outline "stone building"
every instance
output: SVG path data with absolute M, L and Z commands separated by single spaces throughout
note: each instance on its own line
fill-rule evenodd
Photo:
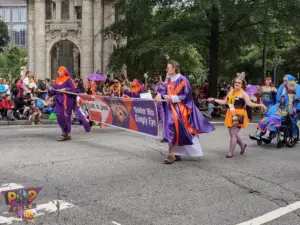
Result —
M 26 8 L 26 4 L 24 0 L 0 0 L 0 15 L 1 19 L 5 22 L 8 28 L 8 34 L 10 37 L 10 46 L 16 45 L 20 47 L 25 48 L 27 44 L 27 28 L 26 21 L 27 23 Z
M 27 0 L 27 25 L 28 39 L 27 43 L 28 49 L 28 70 L 32 71 L 38 79 L 53 78 L 57 76 L 57 68 L 62 65 L 67 67 L 74 77 L 80 77 L 85 80 L 88 75 L 98 70 L 106 74 L 109 55 L 112 53 L 115 43 L 111 40 L 105 40 L 101 30 L 115 22 L 115 11 L 113 1 L 107 0 Z

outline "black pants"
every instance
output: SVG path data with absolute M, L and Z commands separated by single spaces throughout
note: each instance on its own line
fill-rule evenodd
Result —
M 252 120 L 252 108 L 248 106 L 246 106 L 246 109 L 248 116 L 249 119 Z

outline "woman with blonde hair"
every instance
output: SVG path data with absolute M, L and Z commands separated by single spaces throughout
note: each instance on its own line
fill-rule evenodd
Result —
M 243 155 L 246 150 L 247 146 L 242 140 L 238 134 L 240 130 L 248 125 L 248 118 L 246 109 L 246 105 L 253 108 L 260 107 L 266 110 L 266 106 L 262 104 L 257 104 L 252 102 L 248 94 L 244 90 L 247 85 L 245 79 L 245 73 L 243 72 L 238 74 L 238 75 L 232 82 L 232 90 L 228 94 L 224 100 L 209 98 L 208 99 L 209 102 L 215 102 L 221 105 L 228 105 L 229 108 L 226 113 L 224 126 L 228 127 L 230 138 L 230 146 L 228 154 L 227 153 L 226 158 L 233 158 L 233 153 L 237 144 L 240 146 L 241 150 L 240 154 Z

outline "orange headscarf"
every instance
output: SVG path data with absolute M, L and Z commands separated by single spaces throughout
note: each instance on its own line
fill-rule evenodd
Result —
M 142 88 L 139 83 L 138 80 L 134 79 L 133 81 L 133 85 L 131 89 L 131 92 L 135 93 L 139 92 Z
M 68 75 L 67 68 L 63 66 L 60 66 L 58 69 L 58 71 L 62 72 L 61 76 L 57 77 L 56 80 L 56 85 L 60 85 L 68 81 L 69 78 L 70 80 L 70 76 Z

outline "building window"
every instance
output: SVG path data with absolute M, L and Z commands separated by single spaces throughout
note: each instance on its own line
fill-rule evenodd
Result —
M 64 0 L 62 1 L 61 12 L 61 18 L 64 20 L 68 20 L 69 18 L 69 0 Z
M 10 13 L 10 8 L 5 8 L 4 10 L 4 14 L 3 21 L 6 22 L 11 22 Z
M 50 20 L 54 18 L 52 18 L 53 12 L 53 4 L 51 0 L 47 0 L 46 3 L 46 20 Z
M 81 20 L 82 18 L 82 6 L 75 6 L 76 18 L 76 19 Z
M 22 47 L 26 46 L 26 25 L 20 24 L 16 24 L 18 25 L 13 25 L 12 36 L 12 43 L 13 45 L 17 45 Z
M 19 22 L 20 21 L 19 16 L 19 8 L 13 8 L 13 22 Z
M 26 8 L 21 8 L 21 15 L 20 13 L 21 17 L 21 22 L 26 22 L 27 20 L 27 13 Z
M 0 8 L 0 18 L 3 19 L 3 8 Z

